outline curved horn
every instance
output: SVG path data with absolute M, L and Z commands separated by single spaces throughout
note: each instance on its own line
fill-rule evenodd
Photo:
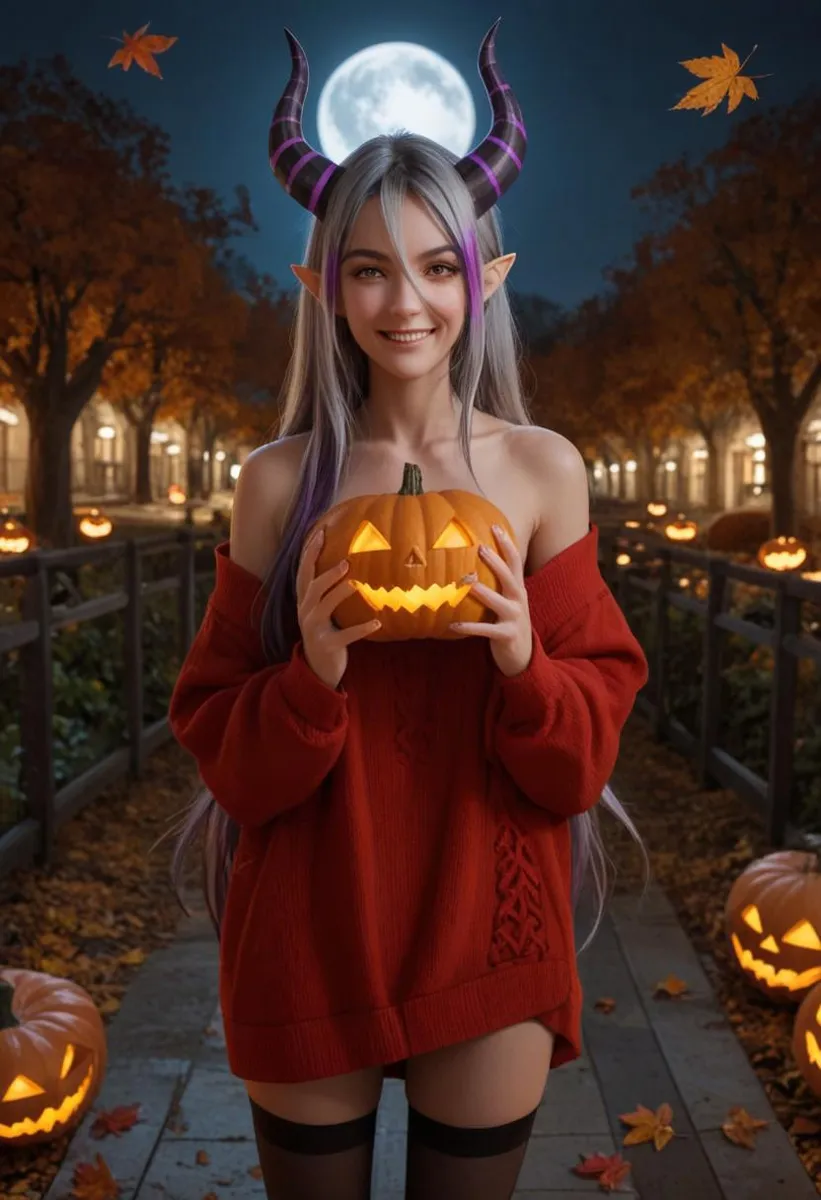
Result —
M 291 76 L 274 112 L 269 131 L 269 161 L 274 174 L 287 193 L 319 219 L 323 218 L 331 191 L 344 169 L 315 150 L 304 140 L 302 129 L 302 114 L 309 83 L 309 70 L 307 58 L 298 40 L 286 27 L 285 34 L 289 44 L 292 60 Z
M 527 135 L 520 107 L 510 86 L 504 80 L 498 70 L 495 57 L 495 35 L 502 18 L 498 18 L 486 35 L 479 51 L 478 68 L 493 110 L 493 123 L 485 139 L 455 165 L 472 193 L 477 217 L 489 210 L 517 178 L 521 170 L 527 147 Z

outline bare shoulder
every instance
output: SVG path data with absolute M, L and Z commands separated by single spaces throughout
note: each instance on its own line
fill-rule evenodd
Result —
M 553 557 L 588 533 L 590 520 L 588 475 L 584 459 L 574 444 L 557 432 L 538 426 L 513 426 L 508 437 L 511 454 L 521 472 L 533 482 L 536 510 L 536 522 L 528 553 L 528 567 L 534 572 Z
M 266 577 L 273 563 L 281 537 L 285 519 L 293 501 L 309 435 L 299 434 L 281 438 L 254 449 L 243 463 L 237 480 L 231 517 L 230 558 L 262 580 Z

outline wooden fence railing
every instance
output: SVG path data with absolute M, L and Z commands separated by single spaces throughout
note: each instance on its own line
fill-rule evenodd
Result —
M 27 816 L 0 836 L 0 874 L 33 862 L 45 866 L 52 862 L 56 833 L 76 812 L 117 779 L 142 777 L 144 759 L 171 736 L 166 717 L 144 726 L 142 611 L 147 598 L 169 590 L 178 594 L 179 652 L 183 658 L 195 635 L 195 582 L 213 575 L 213 571 L 195 572 L 197 545 L 213 546 L 220 539 L 215 533 L 182 531 L 60 550 L 40 550 L 14 557 L 0 558 L 0 581 L 19 576 L 25 580 L 19 620 L 0 624 L 0 672 L 7 652 L 19 650 L 20 694 L 21 787 L 26 799 Z M 126 713 L 125 743 L 61 788 L 55 786 L 52 728 L 54 713 L 53 690 L 52 634 L 69 625 L 77 625 L 117 611 L 124 614 L 124 672 L 122 690 Z M 57 573 L 93 564 L 110 564 L 124 561 L 125 576 L 123 589 L 73 605 L 52 606 L 50 602 Z M 146 581 L 143 577 L 146 560 L 169 551 L 178 554 L 179 570 L 169 577 Z
M 636 710 L 648 718 L 657 737 L 666 740 L 694 763 L 701 787 L 716 784 L 731 789 L 761 813 L 773 846 L 801 839 L 802 833 L 789 825 L 795 755 L 795 723 L 799 660 L 810 660 L 821 668 L 821 639 L 802 633 L 802 606 L 806 603 L 821 606 L 821 582 L 734 562 L 723 555 L 673 545 L 661 539 L 650 542 L 645 531 L 624 529 L 600 536 L 601 570 L 628 618 L 640 592 L 650 596 L 654 648 L 648 656 L 651 677 L 637 701 Z M 769 719 L 769 769 L 767 778 L 762 778 L 719 746 L 721 689 L 722 634 L 727 631 L 772 650 L 774 664 Z M 671 648 L 669 615 L 672 608 L 697 615 L 702 625 L 701 719 L 697 731 L 689 730 L 670 713 L 671 681 L 668 668 Z M 730 584 L 735 580 L 757 586 L 773 596 L 775 624 L 770 628 L 728 612 Z M 642 543 L 658 565 L 649 578 L 641 570 L 617 566 L 616 559 L 628 543 L 627 548 Z M 675 564 L 704 573 L 708 585 L 704 599 L 684 590 L 672 579 Z
M 0 875 L 33 862 L 44 866 L 52 862 L 57 830 L 112 782 L 125 777 L 141 779 L 146 757 L 171 737 L 166 717 L 144 726 L 142 613 L 146 598 L 168 590 L 178 593 L 179 653 L 183 658 L 195 635 L 195 584 L 213 577 L 213 569 L 196 571 L 197 547 L 214 547 L 219 535 L 185 529 L 178 532 L 65 550 L 42 551 L 0 560 L 0 581 L 15 576 L 26 580 L 19 621 L 0 624 L 0 672 L 5 653 L 19 650 L 22 770 L 21 785 L 27 802 L 27 816 L 0 836 Z M 656 735 L 664 738 L 694 762 L 702 785 L 716 783 L 732 789 L 762 812 L 773 844 L 782 845 L 787 834 L 794 755 L 794 723 L 799 659 L 811 659 L 821 667 L 821 641 L 801 633 L 801 608 L 804 601 L 821 605 L 821 583 L 732 563 L 724 557 L 661 543 L 651 549 L 659 564 L 657 578 L 643 577 L 615 563 L 624 543 L 648 542 L 646 533 L 624 530 L 599 535 L 602 572 L 628 616 L 639 592 L 651 595 L 655 646 L 650 656 L 650 681 L 636 706 L 649 719 Z M 60 629 L 119 611 L 124 613 L 125 666 L 122 684 L 126 711 L 125 743 L 62 788 L 55 787 L 52 729 L 53 695 L 52 634 Z M 754 773 L 718 746 L 721 631 L 731 631 L 773 650 L 774 669 L 770 724 L 770 768 L 767 780 Z M 696 614 L 704 623 L 702 720 L 695 734 L 669 714 L 669 612 L 673 608 Z M 124 559 L 125 588 L 72 606 L 55 607 L 49 602 L 56 572 Z M 725 611 L 729 581 L 743 580 L 775 593 L 775 628 L 768 629 Z M 673 564 L 703 569 L 710 584 L 703 601 L 673 585 Z M 146 559 L 172 550 L 178 555 L 178 573 L 149 582 L 143 578 Z

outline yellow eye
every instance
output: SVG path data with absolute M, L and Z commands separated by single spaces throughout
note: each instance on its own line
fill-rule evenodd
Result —
M 361 525 L 354 536 L 350 544 L 349 553 L 356 553 L 379 550 L 388 550 L 392 548 L 389 543 L 370 521 L 366 520 Z
M 759 934 L 763 932 L 762 924 L 758 909 L 755 905 L 749 905 L 742 913 L 741 915 L 746 924 Z
M 473 540 L 461 524 L 455 520 L 451 520 L 433 545 L 432 549 L 453 548 L 462 548 L 473 544 Z
M 74 1047 L 68 1043 L 62 1064 L 60 1074 L 60 1080 L 65 1079 L 72 1067 L 75 1057 L 75 1052 Z
M 782 940 L 786 943 L 803 948 L 814 950 L 821 950 L 821 940 L 811 923 L 806 920 L 801 920 L 784 935 Z
M 25 1099 L 38 1094 L 43 1094 L 45 1090 L 23 1075 L 18 1075 L 12 1082 L 3 1097 L 3 1101 L 15 1101 Z

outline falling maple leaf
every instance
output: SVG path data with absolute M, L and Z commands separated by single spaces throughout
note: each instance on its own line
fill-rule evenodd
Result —
M 614 998 L 610 997 L 602 997 L 595 1001 L 594 1006 L 595 1010 L 604 1014 L 608 1014 L 612 1012 L 616 1006 L 616 1002 Z
M 754 100 L 759 98 L 753 78 L 766 78 L 767 76 L 748 77 L 738 74 L 758 46 L 754 47 L 743 65 L 735 52 L 722 43 L 723 56 L 704 57 L 681 61 L 680 65 L 706 81 L 695 86 L 682 97 L 670 111 L 681 109 L 703 109 L 702 117 L 716 110 L 724 97 L 728 97 L 728 113 L 732 113 L 739 105 L 744 95 Z
M 118 1106 L 111 1110 L 105 1110 L 98 1113 L 90 1131 L 91 1136 L 98 1139 L 114 1133 L 118 1137 L 124 1132 L 128 1132 L 140 1119 L 139 1112 L 141 1105 L 137 1103 L 129 1106 Z
M 656 984 L 654 991 L 654 997 L 661 998 L 678 998 L 690 990 L 688 984 L 672 973 Z
M 757 1132 L 768 1126 L 769 1122 L 765 1120 L 752 1117 L 743 1107 L 735 1106 L 728 1113 L 729 1120 L 725 1121 L 721 1127 L 725 1136 L 733 1143 L 751 1150 L 755 1148 Z
M 118 1200 L 121 1189 L 102 1156 L 98 1152 L 95 1164 L 81 1162 L 76 1166 L 73 1177 L 73 1187 L 72 1194 L 73 1200 Z
M 669 1104 L 663 1102 L 655 1112 L 639 1104 L 634 1112 L 620 1115 L 619 1120 L 632 1127 L 623 1140 L 623 1145 L 635 1145 L 645 1142 L 652 1141 L 657 1151 L 663 1149 L 674 1135 L 671 1123 L 672 1119 L 672 1110 Z
M 627 1176 L 631 1169 L 631 1164 L 625 1161 L 619 1153 L 608 1156 L 597 1153 L 588 1157 L 580 1156 L 580 1162 L 570 1169 L 577 1175 L 584 1178 L 594 1178 L 598 1181 L 600 1189 L 607 1192 L 613 1192 Z
M 146 35 L 150 21 L 132 36 L 123 31 L 123 39 L 115 38 L 111 40 L 122 41 L 123 47 L 115 53 L 108 64 L 109 68 L 121 64 L 124 71 L 128 71 L 133 61 L 146 72 L 162 79 L 160 70 L 153 56 L 169 49 L 178 39 L 177 37 L 168 37 L 160 35 Z

